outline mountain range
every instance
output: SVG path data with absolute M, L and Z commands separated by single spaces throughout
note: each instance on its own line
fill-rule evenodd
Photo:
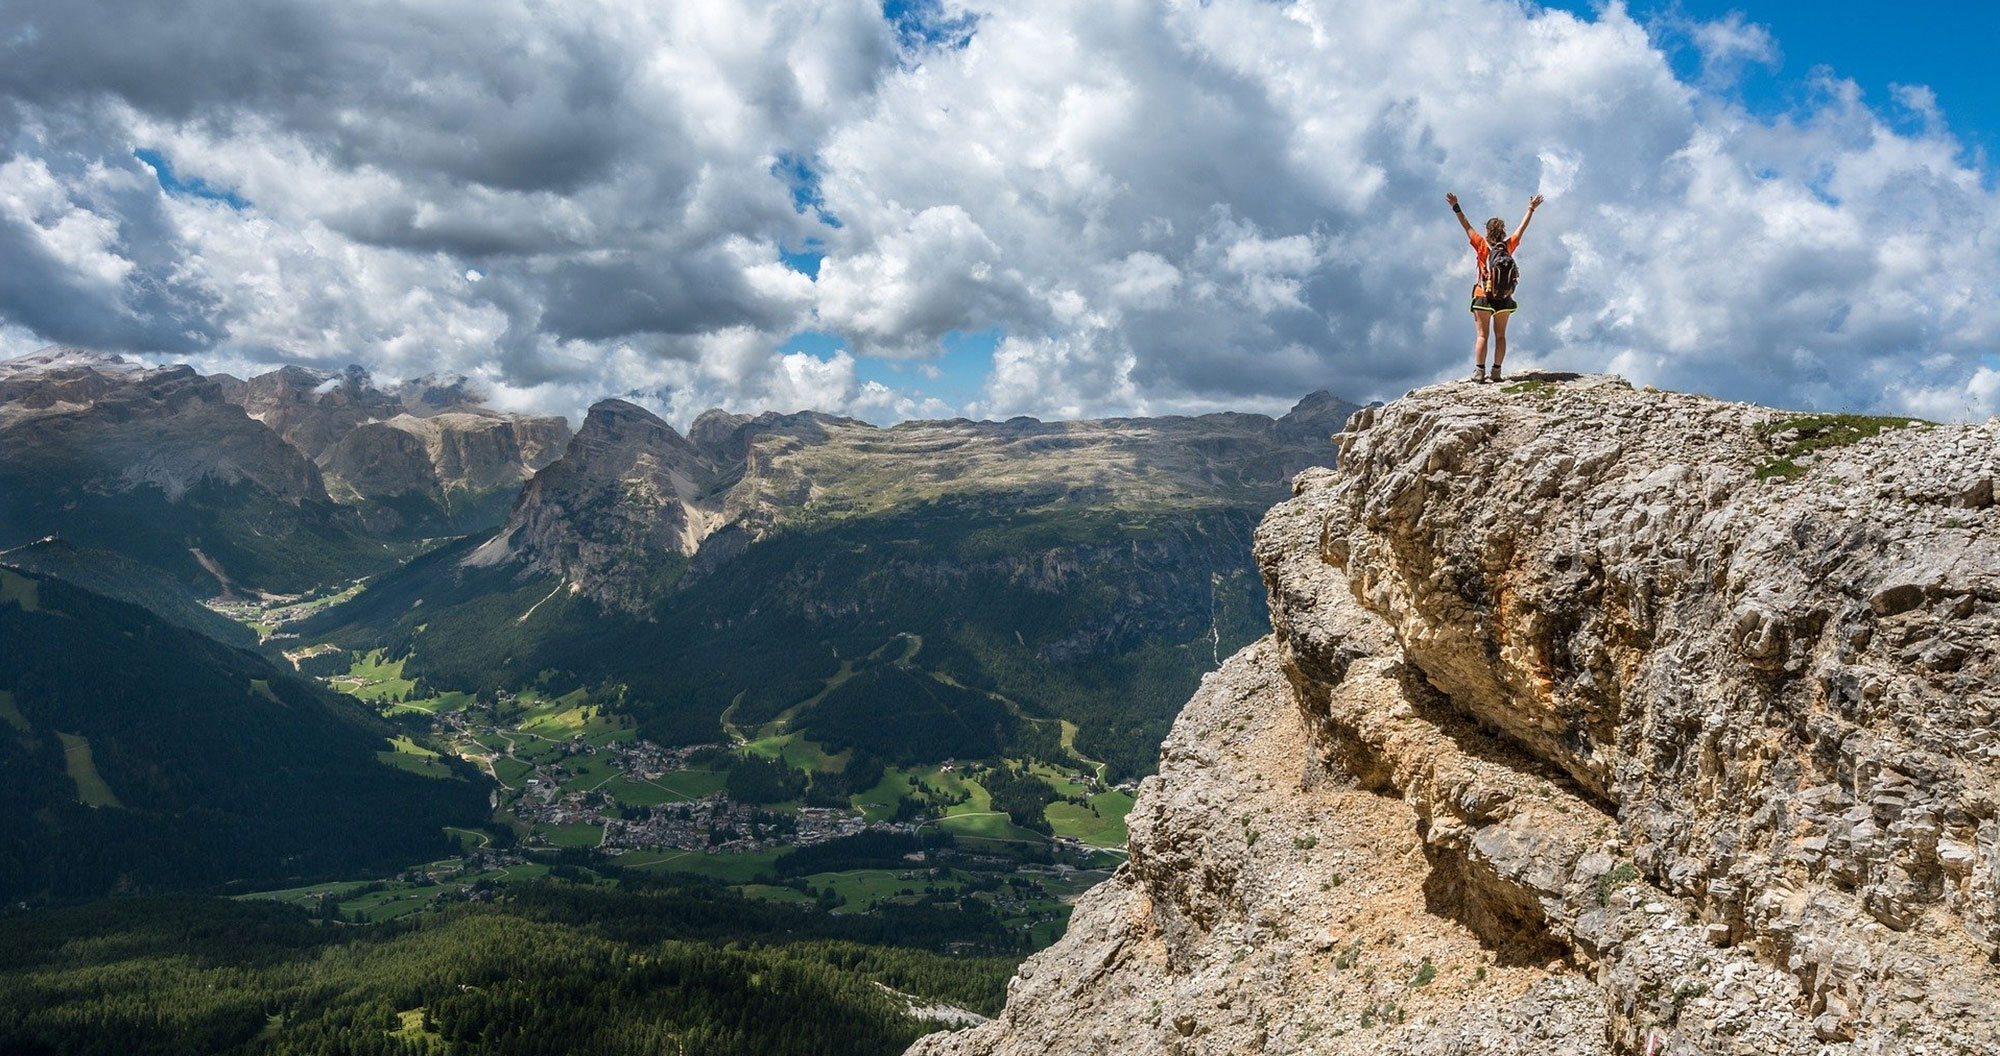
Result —
M 60 351 L 0 362 L 0 547 L 12 547 L 52 535 L 85 547 L 113 551 L 168 572 L 193 589 L 299 591 L 393 564 L 392 549 L 361 534 L 357 518 L 329 498 L 321 472 L 310 459 L 224 398 L 224 385 L 185 366 L 150 368 L 109 357 Z
M 393 537 L 454 535 L 489 527 L 503 516 L 523 481 L 560 455 L 570 433 L 561 417 L 508 414 L 489 409 L 465 379 L 428 377 L 382 387 L 357 367 L 338 373 L 288 366 L 240 382 L 226 375 L 216 376 L 225 398 L 311 459 L 322 470 L 330 496 L 357 512 L 368 532 Z
M 500 529 L 429 553 L 297 628 L 301 635 L 358 648 L 380 643 L 434 684 L 499 689 L 539 680 L 553 688 L 596 687 L 640 719 L 645 736 L 668 743 L 710 740 L 766 724 L 908 760 L 985 756 L 1031 745 L 1054 757 L 1073 749 L 1126 775 L 1145 771 L 1170 707 L 1223 652 L 1263 632 L 1258 580 L 1247 556 L 1248 533 L 1263 509 L 1286 495 L 1289 475 L 1327 454 L 1326 438 L 1352 408 L 1321 392 L 1281 419 L 1242 414 L 1084 422 L 912 422 L 886 428 L 823 414 L 701 415 L 687 433 L 622 399 L 597 403 L 561 458 L 531 478 Z M 922 643 L 920 656 L 868 691 L 823 692 L 857 655 L 898 634 Z M 852 709 L 881 707 L 900 717 L 897 724 L 857 722 Z
M 60 348 L 0 362 L 0 548 L 55 535 L 77 545 L 116 552 L 172 573 L 191 589 L 208 593 L 296 593 L 384 570 L 409 553 L 412 540 L 487 528 L 498 522 L 522 480 L 558 455 L 569 431 L 561 418 L 508 415 L 478 406 L 464 384 L 421 381 L 379 388 L 358 372 L 334 374 L 290 366 L 243 382 L 227 375 L 202 376 L 188 366 L 151 367 L 109 355 Z
M 1106 765 L 1108 778 L 1144 773 L 1169 715 L 1204 669 L 1266 628 L 1246 539 L 1261 511 L 1286 496 L 1291 473 L 1327 458 L 1327 438 L 1354 408 L 1322 391 L 1280 418 L 1243 414 L 1069 422 L 910 422 L 887 428 L 826 414 L 705 412 L 685 432 L 624 399 L 598 402 L 573 437 L 563 419 L 497 412 L 460 378 L 381 383 L 356 368 L 334 373 L 292 365 L 245 380 L 60 348 L 0 363 L 0 543 L 17 567 L 76 577 L 182 626 L 200 626 L 174 593 L 118 571 L 121 559 L 166 572 L 188 595 L 255 598 L 329 592 L 366 577 L 359 595 L 285 630 L 360 653 L 380 648 L 427 684 L 475 690 L 589 689 L 664 743 L 702 742 L 766 728 L 913 761 L 1027 752 Z M 899 635 L 921 645 L 906 659 L 839 688 L 858 656 Z M 894 725 L 865 721 L 879 707 L 900 718 Z

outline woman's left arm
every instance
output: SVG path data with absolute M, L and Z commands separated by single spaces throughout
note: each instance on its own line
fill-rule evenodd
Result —
M 1544 200 L 1542 195 L 1537 194 L 1531 199 L 1523 219 L 1517 227 L 1513 242 L 1516 249 L 1524 236 L 1532 220 L 1535 211 Z

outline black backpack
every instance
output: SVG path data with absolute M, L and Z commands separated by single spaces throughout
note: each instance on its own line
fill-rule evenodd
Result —
M 1489 252 L 1484 287 L 1487 296 L 1492 299 L 1507 299 L 1513 296 L 1519 277 L 1518 265 L 1508 249 L 1506 239 L 1498 242 L 1489 241 Z

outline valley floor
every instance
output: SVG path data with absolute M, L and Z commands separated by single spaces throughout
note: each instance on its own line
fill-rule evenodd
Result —
M 553 696 L 533 689 L 477 695 L 404 678 L 404 663 L 375 650 L 360 655 L 283 637 L 285 626 L 318 611 L 329 599 L 288 598 L 228 605 L 229 615 L 279 639 L 292 662 L 410 729 L 379 754 L 384 764 L 443 777 L 446 754 L 472 763 L 496 782 L 493 817 L 485 828 L 453 830 L 461 856 L 411 867 L 400 874 L 306 885 L 238 897 L 278 899 L 342 921 L 380 922 L 462 901 L 488 898 L 509 883 L 547 878 L 553 854 L 589 875 L 694 875 L 727 884 L 748 898 L 816 906 L 837 913 L 869 913 L 885 907 L 951 905 L 974 899 L 1035 949 L 1059 938 L 1072 902 L 1122 860 L 1133 789 L 1105 787 L 1102 765 L 1075 752 L 1072 729 L 1063 729 L 1066 763 L 1013 759 L 997 764 L 1048 788 L 1033 830 L 994 805 L 992 761 L 882 766 L 870 786 L 829 799 L 801 795 L 809 781 L 848 775 L 854 751 L 833 752 L 792 729 L 790 718 L 870 664 L 910 665 L 924 647 L 920 635 L 901 634 L 842 662 L 818 694 L 766 721 L 745 726 L 723 716 L 730 743 L 666 746 L 643 740 L 634 726 L 583 689 Z M 858 838 L 897 839 L 910 850 L 886 856 L 828 855 L 829 868 L 807 871 L 787 860 L 788 852 Z M 731 769 L 749 759 L 784 768 L 778 789 L 732 787 Z

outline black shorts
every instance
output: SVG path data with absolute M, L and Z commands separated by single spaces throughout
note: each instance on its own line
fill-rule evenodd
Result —
M 1474 312 L 1486 312 L 1496 314 L 1510 313 L 1517 310 L 1518 305 L 1514 298 L 1510 297 L 1500 298 L 1490 298 L 1484 294 L 1473 297 L 1469 309 Z

